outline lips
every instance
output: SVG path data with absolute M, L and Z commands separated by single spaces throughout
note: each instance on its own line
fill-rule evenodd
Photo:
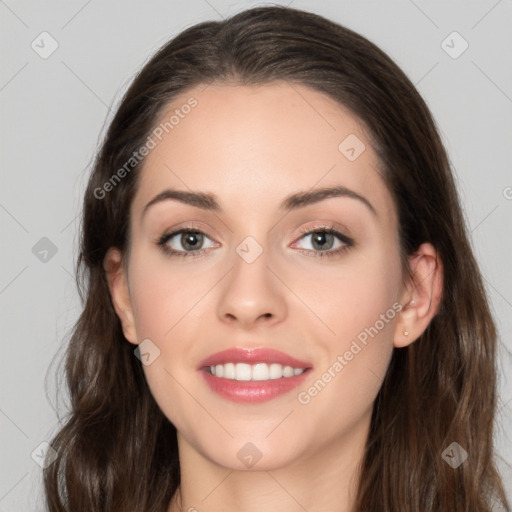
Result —
M 311 368 L 312 364 L 306 361 L 297 359 L 277 350 L 268 348 L 233 348 L 215 353 L 206 358 L 199 364 L 197 369 L 200 370 L 206 367 L 229 363 L 245 363 L 249 364 L 264 363 L 270 364 L 273 363 L 278 363 L 284 366 L 290 366 L 296 368 Z
M 274 349 L 266 348 L 233 348 L 213 354 L 201 362 L 197 368 L 208 387 L 215 393 L 223 398 L 233 402 L 251 404 L 255 404 L 271 400 L 288 393 L 301 384 L 307 378 L 312 367 L 311 363 L 290 356 Z M 212 368 L 220 369 L 223 364 L 226 371 L 234 366 L 241 366 L 240 362 L 244 366 L 265 363 L 272 367 L 281 366 L 287 369 L 279 379 L 279 375 L 268 375 L 269 379 L 261 380 L 234 379 L 232 375 L 228 376 L 212 373 Z M 301 373 L 289 372 L 293 369 L 302 369 Z

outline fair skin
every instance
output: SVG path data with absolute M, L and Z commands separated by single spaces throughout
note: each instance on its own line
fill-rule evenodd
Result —
M 136 345 L 149 338 L 161 353 L 151 364 L 143 367 L 151 392 L 164 414 L 177 428 L 182 478 L 180 488 L 169 505 L 169 511 L 296 511 L 353 512 L 358 473 L 367 437 L 373 404 L 395 347 L 405 347 L 419 337 L 438 310 L 442 287 L 442 271 L 433 246 L 424 243 L 408 260 L 415 278 L 407 279 L 400 261 L 396 208 L 378 170 L 378 159 L 361 124 L 348 111 L 328 97 L 305 86 L 274 83 L 261 86 L 201 85 L 175 99 L 169 113 L 193 96 L 199 104 L 148 154 L 131 208 L 129 256 L 112 247 L 104 260 L 113 301 L 127 341 Z M 213 392 L 202 380 L 196 365 L 211 354 L 232 347 L 270 347 L 311 363 L 313 368 L 300 388 L 260 404 L 237 404 Z M 373 326 L 395 304 L 402 306 L 362 348 L 308 403 L 298 401 L 298 393 L 309 389 L 365 329 Z M 166 233 L 190 226 L 206 235 L 196 246 L 204 251 L 196 257 L 167 256 L 156 243 Z M 285 212 L 277 208 L 290 194 L 341 185 L 365 199 L 345 196 L 332 197 Z M 317 257 L 323 250 L 299 230 L 320 230 L 327 225 L 353 240 L 353 245 L 331 257 Z M 157 195 L 168 188 L 213 194 L 223 211 L 211 211 L 168 198 L 143 209 Z M 350 134 L 355 134 L 367 148 L 352 162 L 337 147 Z M 263 252 L 249 264 L 235 249 L 250 235 Z M 262 456 L 250 469 L 236 455 L 250 441 Z M 192 252 L 179 234 L 166 242 L 167 247 L 183 252 Z M 325 243 L 331 253 L 347 243 L 333 235 Z

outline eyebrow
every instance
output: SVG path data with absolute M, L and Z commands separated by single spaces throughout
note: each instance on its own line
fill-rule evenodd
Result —
M 325 199 L 335 197 L 345 197 L 357 200 L 362 203 L 375 215 L 377 215 L 376 211 L 372 204 L 363 196 L 343 186 L 335 186 L 316 189 L 309 191 L 300 191 L 289 196 L 279 205 L 279 212 L 291 211 L 317 203 Z M 168 200 L 175 200 L 196 207 L 206 210 L 215 212 L 222 213 L 223 211 L 215 195 L 210 193 L 184 191 L 173 189 L 166 189 L 157 195 L 145 205 L 142 214 L 143 217 L 148 209 L 155 204 Z

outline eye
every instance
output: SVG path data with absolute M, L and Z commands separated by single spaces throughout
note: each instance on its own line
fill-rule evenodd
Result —
M 192 226 L 188 226 L 165 234 L 157 241 L 157 244 L 164 253 L 171 257 L 177 256 L 182 257 L 194 257 L 199 256 L 206 252 L 210 248 L 215 247 L 216 243 L 211 240 L 204 232 Z M 299 240 L 305 240 L 309 239 L 309 244 L 311 248 L 301 249 L 301 252 L 314 257 L 334 256 L 342 253 L 354 245 L 354 241 L 349 237 L 338 231 L 331 226 L 321 226 L 313 229 L 305 230 L 300 230 L 303 235 Z M 204 247 L 204 242 L 210 240 L 210 245 Z
M 320 257 L 337 255 L 347 250 L 354 245 L 354 241 L 349 237 L 331 227 L 316 227 L 313 229 L 300 230 L 303 235 L 299 240 L 309 240 L 309 246 L 311 247 L 301 250 L 306 254 L 312 254 L 313 257 Z
M 172 256 L 194 257 L 199 255 L 206 251 L 206 249 L 216 246 L 213 244 L 203 248 L 206 239 L 212 241 L 206 234 L 199 230 L 192 227 L 185 227 L 178 230 L 165 234 L 158 240 L 157 244 L 167 255 Z

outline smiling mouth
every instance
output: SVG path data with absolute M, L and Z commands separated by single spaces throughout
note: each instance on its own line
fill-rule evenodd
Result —
M 238 381 L 266 381 L 292 377 L 300 375 L 309 368 L 303 367 L 294 367 L 277 363 L 260 363 L 252 364 L 240 363 L 227 363 L 204 367 L 204 370 L 216 377 Z

